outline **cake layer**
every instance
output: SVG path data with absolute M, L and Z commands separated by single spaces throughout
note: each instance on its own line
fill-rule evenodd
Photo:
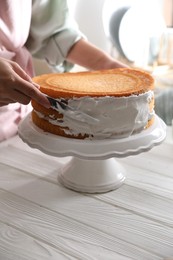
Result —
M 69 97 L 93 96 L 97 97 L 102 96 L 129 96 L 133 94 L 138 94 L 143 93 L 150 90 L 154 88 L 154 80 L 149 74 L 139 70 L 134 70 L 126 68 L 121 68 L 117 69 L 107 70 L 98 71 L 70 73 L 64 73 L 56 74 L 58 73 L 51 74 L 47 74 L 35 77 L 33 80 L 41 86 L 41 91 L 44 93 L 56 98 L 57 97 Z

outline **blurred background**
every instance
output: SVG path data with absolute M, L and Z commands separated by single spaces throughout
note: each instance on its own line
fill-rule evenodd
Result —
M 108 52 L 113 56 L 131 65 L 148 69 L 153 69 L 153 66 L 160 65 L 173 65 L 173 52 L 172 48 L 173 34 L 173 0 L 92 0 L 68 0 L 70 9 L 82 32 L 87 36 L 88 40 L 107 52 Z M 39 67 L 36 60 L 36 72 L 41 73 L 48 68 Z
M 78 24 L 81 31 L 85 34 L 89 41 L 93 43 L 100 48 L 111 54 L 112 56 L 121 60 L 131 66 L 141 67 L 150 70 L 159 65 L 173 65 L 173 0 L 95 0 L 68 0 L 69 5 L 71 12 Z M 39 74 L 50 69 L 46 67 L 41 66 L 42 62 L 38 64 L 36 59 L 36 73 Z

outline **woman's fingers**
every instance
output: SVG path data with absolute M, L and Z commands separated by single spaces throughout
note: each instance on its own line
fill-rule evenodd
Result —
M 17 63 L 9 61 L 4 59 L 0 59 L 0 100 L 1 104 L 8 102 L 6 101 L 4 102 L 5 98 L 7 100 L 8 98 L 9 102 L 9 103 L 18 102 L 24 104 L 28 104 L 32 98 L 36 101 L 44 106 L 49 108 L 50 104 L 45 95 L 39 91 L 39 87 L 38 84 L 34 83 L 30 77 L 25 72 Z
M 23 79 L 17 75 L 17 84 L 15 84 L 15 88 L 13 89 L 17 92 L 15 93 L 20 93 L 22 94 L 31 100 L 32 99 L 36 100 L 36 101 L 44 106 L 49 108 L 50 106 L 50 104 L 48 100 L 44 94 L 40 92 L 40 91 L 34 84 Z
M 16 82 L 14 88 L 11 88 L 10 90 L 3 94 L 3 99 L 1 96 L 1 100 L 9 99 L 8 100 L 12 101 L 8 103 L 14 102 L 18 102 L 22 104 L 27 105 L 31 100 L 32 99 L 36 100 L 36 101 L 44 106 L 49 108 L 50 107 L 50 103 L 49 102 L 43 93 L 42 93 L 34 86 L 30 83 L 20 78 Z
M 31 100 L 32 99 L 28 96 L 17 90 L 14 90 L 13 94 L 12 95 L 12 99 L 14 102 L 18 102 L 25 105 L 29 104 L 29 103 Z
M 32 78 L 16 63 L 13 62 L 12 65 L 13 69 L 16 73 L 18 75 L 23 79 L 29 82 L 35 86 L 37 88 L 41 87 L 37 84 L 38 83 L 33 82 Z
M 47 107 L 50 107 L 50 104 L 44 94 L 39 91 L 39 85 L 32 81 L 31 77 L 27 74 L 25 72 L 18 64 L 14 63 L 13 64 L 13 70 L 14 70 L 17 82 L 16 83 L 15 90 L 28 97 L 31 99 L 34 99 L 39 103 Z M 27 98 L 23 98 L 23 102 L 25 102 Z

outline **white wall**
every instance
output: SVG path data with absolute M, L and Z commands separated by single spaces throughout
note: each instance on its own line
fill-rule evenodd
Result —
M 87 37 L 89 41 L 93 43 L 97 46 L 103 49 L 107 49 L 108 48 L 107 43 L 108 45 L 105 35 L 103 27 L 102 18 L 102 11 L 103 5 L 105 0 L 77 0 L 76 3 L 76 8 L 74 12 L 74 16 L 81 30 Z M 70 0 L 68 1 L 72 1 L 74 0 Z

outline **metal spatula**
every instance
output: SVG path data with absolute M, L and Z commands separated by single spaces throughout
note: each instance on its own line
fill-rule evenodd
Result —
M 76 109 L 69 106 L 66 100 L 62 99 L 55 99 L 49 96 L 47 96 L 48 99 L 51 105 L 51 109 L 52 108 L 56 110 L 61 113 L 63 112 L 61 111 L 67 111 L 68 113 L 66 116 L 74 119 L 75 120 L 83 122 L 87 122 L 93 124 L 97 124 L 99 120 L 81 111 L 76 110 Z

